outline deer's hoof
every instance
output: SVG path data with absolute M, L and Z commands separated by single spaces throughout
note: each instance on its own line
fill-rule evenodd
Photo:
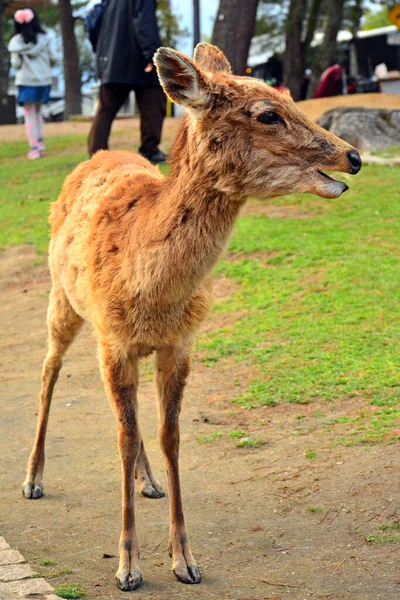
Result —
M 37 499 L 42 497 L 43 495 L 43 486 L 42 484 L 38 484 L 28 483 L 29 484 L 24 484 L 23 487 L 22 491 L 23 495 L 26 499 Z
M 147 483 L 141 490 L 141 494 L 146 497 L 148 498 L 157 499 L 164 497 L 165 497 L 165 493 L 160 485 Z
M 199 568 L 197 565 L 190 565 L 182 564 L 174 568 L 173 571 L 178 581 L 187 584 L 198 584 L 201 580 L 201 576 Z
M 117 573 L 116 576 L 117 586 L 120 590 L 125 591 L 132 591 L 140 587 L 142 583 L 142 576 L 140 571 L 137 567 L 132 573 Z

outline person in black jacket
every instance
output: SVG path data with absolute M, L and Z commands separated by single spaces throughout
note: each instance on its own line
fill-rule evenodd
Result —
M 167 156 L 158 148 L 161 137 L 162 124 L 166 114 L 166 97 L 159 83 L 152 59 L 155 52 L 161 44 L 156 17 L 156 0 L 103 0 L 106 4 L 96 44 L 97 74 L 101 81 L 99 103 L 98 109 L 89 135 L 88 148 L 90 156 L 100 149 L 107 149 L 111 126 L 116 115 L 129 96 L 130 91 L 134 90 L 141 117 L 141 145 L 139 149 L 140 154 L 155 164 L 165 161 Z

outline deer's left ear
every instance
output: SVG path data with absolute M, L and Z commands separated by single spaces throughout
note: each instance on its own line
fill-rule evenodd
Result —
M 198 43 L 194 52 L 194 61 L 201 67 L 211 72 L 221 72 L 227 74 L 231 74 L 232 72 L 231 66 L 228 60 L 222 51 L 214 45 L 206 43 Z
M 207 106 L 210 96 L 210 85 L 206 75 L 202 71 L 192 60 L 175 50 L 164 47 L 159 48 L 154 56 L 154 62 L 156 66 L 160 82 L 167 95 L 175 102 L 189 109 L 200 111 Z

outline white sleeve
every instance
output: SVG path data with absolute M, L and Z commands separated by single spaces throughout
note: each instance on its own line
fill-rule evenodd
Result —
M 48 48 L 51 66 L 55 66 L 59 61 L 60 60 L 58 54 L 56 50 L 54 37 L 51 35 L 49 35 L 49 41 Z
M 20 54 L 16 52 L 11 52 L 11 66 L 16 70 L 20 69 L 22 65 L 22 58 Z

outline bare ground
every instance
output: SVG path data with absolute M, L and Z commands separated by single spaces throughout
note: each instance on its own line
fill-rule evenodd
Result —
M 45 497 L 34 502 L 22 499 L 21 485 L 35 430 L 40 369 L 45 350 L 47 294 L 50 286 L 46 265 L 34 266 L 35 256 L 32 248 L 9 249 L 0 255 L 1 338 L 0 367 L 1 390 L 0 477 L 3 492 L 0 508 L 1 534 L 42 573 L 50 568 L 39 567 L 43 559 L 53 559 L 58 565 L 50 569 L 71 568 L 72 573 L 49 581 L 56 587 L 60 582 L 80 583 L 89 598 L 192 599 L 346 599 L 357 600 L 400 599 L 399 545 L 369 545 L 364 537 L 381 523 L 397 520 L 399 504 L 398 472 L 400 460 L 397 446 L 337 447 L 318 428 L 312 414 L 322 406 L 283 405 L 254 410 L 241 410 L 228 402 L 238 392 L 232 381 L 239 377 L 245 385 L 251 371 L 248 365 L 217 364 L 211 370 L 195 359 L 185 399 L 181 425 L 181 459 L 184 502 L 193 550 L 201 566 L 203 578 L 201 586 L 185 586 L 174 580 L 167 551 L 168 499 L 150 500 L 137 495 L 136 509 L 145 586 L 130 594 L 119 592 L 114 585 L 120 521 L 120 473 L 114 419 L 99 379 L 95 344 L 89 328 L 85 328 L 66 357 L 54 398 L 47 444 Z M 147 365 L 140 393 L 141 426 L 153 466 L 165 488 L 166 480 L 156 434 L 156 403 Z M 234 429 L 245 429 L 264 443 L 258 449 L 238 449 L 228 434 Z M 196 438 L 217 431 L 225 435 L 213 444 L 199 443 Z M 230 294 L 236 287 L 228 280 L 218 281 L 218 296 Z M 296 414 L 308 414 L 306 430 L 299 434 Z M 316 448 L 319 459 L 312 461 L 304 456 L 309 447 Z M 357 399 L 344 401 L 346 411 L 357 409 Z M 310 512 L 309 507 L 323 507 L 321 511 Z M 211 317 L 207 328 L 217 325 Z

